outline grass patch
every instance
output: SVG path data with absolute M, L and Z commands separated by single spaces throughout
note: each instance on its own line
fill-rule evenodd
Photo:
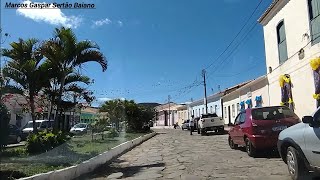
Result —
M 144 135 L 143 133 L 127 133 L 125 134 L 121 133 L 119 137 L 101 139 L 101 136 L 97 136 L 93 142 L 90 134 L 71 138 L 69 141 L 45 153 L 40 154 L 36 155 L 28 155 L 26 152 L 24 147 L 9 148 L 4 151 L 1 155 L 0 174 L 0 179 L 7 179 L 10 174 L 14 178 L 19 178 L 24 177 L 31 176 L 35 174 L 46 172 L 59 169 L 78 164 L 112 148 L 120 144 L 138 137 Z

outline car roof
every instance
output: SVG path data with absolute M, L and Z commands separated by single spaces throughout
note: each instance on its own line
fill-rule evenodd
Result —
M 35 122 L 40 122 L 49 121 L 49 120 L 35 120 Z M 27 121 L 29 122 L 33 122 L 32 119 L 31 121 Z M 53 122 L 53 120 L 50 120 L 51 121 Z

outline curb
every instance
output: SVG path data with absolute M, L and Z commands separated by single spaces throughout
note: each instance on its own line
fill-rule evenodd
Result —
M 77 165 L 76 165 L 62 169 L 34 175 L 29 177 L 22 178 L 19 180 L 54 180 L 58 179 L 61 180 L 65 180 L 74 179 L 80 176 L 88 173 L 91 172 L 100 166 L 108 162 L 114 158 L 120 155 L 124 152 L 129 150 L 149 139 L 156 135 L 157 134 L 156 132 L 152 132 L 143 136 L 141 136 L 137 138 L 130 141 L 125 142 L 119 145 L 92 158 Z

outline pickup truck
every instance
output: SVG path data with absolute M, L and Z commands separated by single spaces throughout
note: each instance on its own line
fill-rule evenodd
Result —
M 214 131 L 223 134 L 224 132 L 224 120 L 220 117 L 216 116 L 218 115 L 214 113 L 212 114 L 203 114 L 197 123 L 197 128 L 198 134 L 204 135 L 208 132 L 206 131 Z

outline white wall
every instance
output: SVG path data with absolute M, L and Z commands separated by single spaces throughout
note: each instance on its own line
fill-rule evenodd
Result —
M 280 75 L 286 74 L 290 74 L 292 80 L 293 86 L 292 92 L 295 105 L 295 111 L 298 116 L 301 117 L 305 115 L 310 115 L 316 108 L 316 102 L 312 96 L 314 93 L 314 83 L 312 70 L 309 64 L 310 60 L 320 55 L 320 44 L 312 45 L 309 43 L 310 39 L 302 37 L 306 33 L 310 35 L 310 26 L 308 9 L 307 0 L 290 0 L 264 27 L 266 60 L 267 70 L 270 65 L 274 71 L 268 75 L 268 77 L 270 92 L 270 105 L 280 105 L 281 99 L 281 94 L 278 80 Z M 288 57 L 293 57 L 289 59 L 279 67 L 279 63 L 277 43 L 277 38 L 276 27 L 281 20 L 284 20 L 286 34 Z M 297 55 L 293 55 L 297 52 L 304 46 L 305 57 L 301 61 Z
M 267 78 L 261 79 L 260 78 L 250 83 L 223 97 L 223 102 L 224 116 L 225 124 L 229 124 L 229 112 L 228 107 L 230 107 L 230 117 L 231 123 L 234 123 L 234 121 L 239 111 L 238 102 L 240 107 L 240 102 L 244 101 L 245 102 L 249 99 L 251 99 L 252 103 L 252 107 L 256 107 L 256 102 L 255 100 L 256 96 L 262 96 L 262 106 L 268 106 L 270 105 L 269 101 L 268 84 L 268 80 Z M 248 97 L 248 92 L 251 92 L 251 98 L 249 95 Z M 247 108 L 247 104 L 245 104 L 245 108 Z M 233 111 L 233 107 L 234 105 L 234 109 Z
M 208 113 L 213 113 L 218 113 L 216 114 L 220 117 L 222 117 L 221 103 L 221 99 L 219 99 L 219 100 L 211 102 L 208 102 L 207 105 L 208 109 Z M 205 105 L 203 104 L 199 105 L 198 105 L 191 107 L 191 109 L 192 113 L 194 109 L 194 116 L 196 117 L 200 117 L 202 113 L 202 109 L 203 109 L 205 114 Z M 211 110 L 210 108 L 212 105 L 213 112 L 209 111 Z M 215 111 L 215 106 L 217 106 L 216 111 L 216 112 Z M 199 112 L 199 108 L 200 110 L 200 115 Z

